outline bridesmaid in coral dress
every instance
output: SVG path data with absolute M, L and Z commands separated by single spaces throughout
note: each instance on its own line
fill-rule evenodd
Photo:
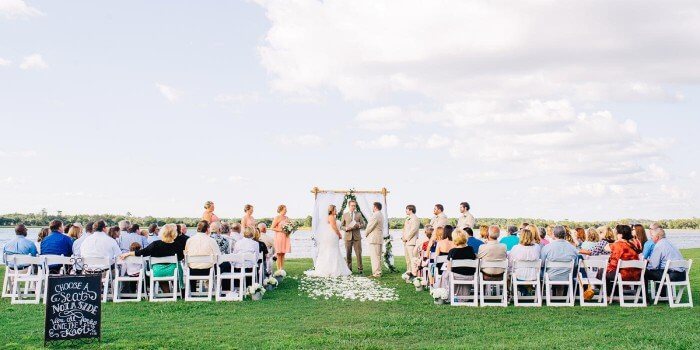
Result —
M 272 230 L 275 232 L 274 247 L 277 257 L 277 270 L 284 270 L 285 254 L 291 252 L 291 243 L 290 236 L 282 228 L 290 221 L 286 215 L 287 211 L 286 205 L 280 205 L 277 210 L 279 215 L 275 217 L 272 223 Z

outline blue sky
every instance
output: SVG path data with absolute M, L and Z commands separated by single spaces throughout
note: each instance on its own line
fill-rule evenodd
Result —
M 310 188 L 389 188 L 389 215 L 400 216 L 405 203 L 417 204 L 420 216 L 427 216 L 434 203 L 443 203 L 455 217 L 459 201 L 469 200 L 476 216 L 530 216 L 557 219 L 671 218 L 697 216 L 699 191 L 697 183 L 700 80 L 700 7 L 684 0 L 645 6 L 593 2 L 568 6 L 526 0 L 516 6 L 480 1 L 403 2 L 365 1 L 165 1 L 131 2 L 82 1 L 68 2 L 0 0 L 0 121 L 4 131 L 0 143 L 0 212 L 37 212 L 43 208 L 71 213 L 132 213 L 136 215 L 199 216 L 205 200 L 215 200 L 220 217 L 241 216 L 244 203 L 255 204 L 258 216 L 272 216 L 277 205 L 286 202 L 293 217 L 310 214 L 313 203 Z

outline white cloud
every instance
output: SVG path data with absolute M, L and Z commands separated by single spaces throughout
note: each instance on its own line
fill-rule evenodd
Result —
M 34 7 L 27 5 L 26 1 L 20 0 L 0 0 L 0 16 L 10 20 L 15 19 L 27 19 L 31 17 L 43 16 L 44 15 L 41 11 Z
M 249 181 L 249 179 L 245 177 L 238 175 L 231 175 L 233 176 L 229 176 L 228 180 L 231 182 L 236 183 L 240 183 Z
M 249 92 L 245 93 L 238 93 L 224 94 L 220 94 L 215 97 L 215 101 L 222 104 L 245 104 L 256 103 L 260 101 L 261 97 L 257 92 Z
M 401 108 L 397 106 L 386 106 L 362 111 L 356 116 L 355 120 L 359 125 L 362 128 L 370 130 L 390 130 L 403 129 L 406 125 L 407 120 Z
M 355 143 L 356 146 L 362 149 L 384 149 L 393 148 L 399 146 L 401 142 L 399 137 L 395 135 L 382 135 L 376 139 L 370 140 L 357 140 Z
M 40 54 L 31 54 L 31 55 L 24 57 L 19 67 L 24 70 L 43 70 L 49 67 L 47 63 L 45 62 Z
M 12 62 L 9 60 L 5 59 L 1 57 L 0 58 L 0 66 L 9 66 Z
M 324 143 L 324 139 L 320 136 L 313 134 L 304 134 L 300 135 L 288 136 L 277 139 L 278 144 L 293 146 L 308 147 L 320 146 Z
M 172 103 L 177 101 L 182 97 L 183 93 L 182 91 L 171 86 L 156 82 L 155 84 L 158 89 L 160 92 L 168 101 Z

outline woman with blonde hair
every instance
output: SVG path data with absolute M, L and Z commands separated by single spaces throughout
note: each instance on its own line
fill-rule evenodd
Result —
M 530 230 L 534 235 L 535 242 L 536 242 L 539 246 L 541 242 L 541 238 L 539 234 L 539 228 L 534 224 L 529 224 L 524 228 Z
M 243 229 L 247 227 L 249 227 L 255 229 L 257 224 L 256 221 L 252 215 L 253 215 L 254 208 L 251 204 L 246 204 L 244 207 L 244 213 L 245 213 L 241 221 L 241 226 Z
M 585 240 L 581 245 L 581 249 L 584 250 L 588 250 L 588 251 L 592 250 L 595 246 L 600 240 L 597 230 L 592 227 L 588 229 L 586 233 Z
M 484 225 L 480 225 L 480 239 L 485 242 L 488 238 L 489 233 L 488 232 L 488 226 Z
M 75 224 L 74 224 L 72 225 L 71 225 L 68 231 L 67 235 L 74 241 L 78 239 L 79 239 L 82 234 L 82 228 L 79 226 Z
M 617 240 L 616 234 L 614 232 L 610 227 L 606 226 L 599 226 L 597 230 L 600 241 L 596 243 L 596 244 L 592 249 L 588 250 L 581 249 L 579 253 L 592 256 L 605 255 L 609 255 L 611 252 L 610 245 Z
M 284 270 L 285 254 L 290 253 L 291 251 L 291 242 L 290 235 L 284 231 L 284 226 L 289 223 L 289 219 L 286 215 L 287 213 L 287 209 L 286 205 L 282 204 L 278 206 L 277 211 L 278 215 L 274 218 L 270 228 L 275 232 L 274 243 L 274 250 L 277 257 L 276 266 L 278 270 Z
M 215 207 L 214 202 L 210 201 L 206 201 L 208 202 L 205 202 L 204 207 L 205 211 L 202 216 L 202 220 L 209 222 L 210 224 L 215 222 L 219 222 L 220 220 L 216 214 L 214 214 Z
M 519 244 L 513 247 L 508 255 L 510 274 L 515 274 L 516 278 L 521 281 L 528 281 L 535 280 L 540 271 L 535 268 L 523 268 L 513 269 L 514 263 L 516 261 L 531 261 L 540 259 L 541 246 L 536 242 L 536 238 L 539 234 L 527 228 L 522 230 L 521 229 Z

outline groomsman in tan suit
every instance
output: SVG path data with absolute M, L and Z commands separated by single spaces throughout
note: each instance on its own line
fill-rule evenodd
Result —
M 361 275 L 363 271 L 361 237 L 360 230 L 365 228 L 366 224 L 362 217 L 361 213 L 357 212 L 357 203 L 354 201 L 349 201 L 348 204 L 349 211 L 343 214 L 341 221 L 340 229 L 345 231 L 344 237 L 346 250 L 346 260 L 348 268 L 352 271 L 352 252 L 354 247 L 357 260 L 358 271 Z
M 414 252 L 418 235 L 420 224 L 419 218 L 416 215 L 416 206 L 411 204 L 406 207 L 406 217 L 403 228 L 402 240 L 404 243 L 405 252 L 406 270 L 407 272 L 412 271 L 412 263 L 414 256 Z
M 461 215 L 458 219 L 457 225 L 457 229 L 463 230 L 468 227 L 473 229 L 475 224 L 475 219 L 473 215 L 469 212 L 470 206 L 468 202 L 462 202 L 460 205 L 460 211 Z
M 442 227 L 444 228 L 448 223 L 448 219 L 444 213 L 444 206 L 441 204 L 436 204 L 434 208 L 434 216 L 429 224 L 435 229 L 439 228 L 437 227 Z
M 382 258 L 383 238 L 384 218 L 381 211 L 382 207 L 382 203 L 375 202 L 373 206 L 373 213 L 367 225 L 365 236 L 369 242 L 370 255 L 372 268 L 372 277 L 378 278 L 381 277 L 382 271 L 382 264 L 381 260 Z

